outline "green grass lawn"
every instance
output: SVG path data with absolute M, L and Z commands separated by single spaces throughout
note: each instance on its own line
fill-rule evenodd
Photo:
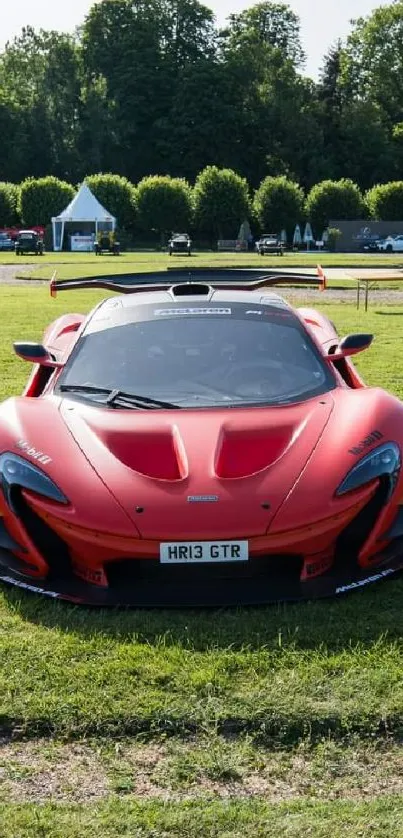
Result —
M 0 588 L 0 838 L 80 838 L 130 836 L 225 836 L 347 836 L 403 836 L 403 653 L 402 630 L 403 579 L 396 579 L 336 601 L 240 610 L 192 611 L 108 611 L 84 609 L 42 599 L 5 586 Z M 0 392 L 2 398 L 20 391 L 30 368 L 12 354 L 13 339 L 38 339 L 48 321 L 67 311 L 87 311 L 102 295 L 93 291 L 70 292 L 51 300 L 46 287 L 1 287 Z M 373 305 L 367 314 L 349 305 L 331 305 L 319 294 L 318 305 L 333 319 L 341 332 L 371 331 L 377 336 L 372 348 L 357 359 L 358 368 L 369 384 L 379 384 L 403 398 L 401 351 L 403 335 L 403 307 Z

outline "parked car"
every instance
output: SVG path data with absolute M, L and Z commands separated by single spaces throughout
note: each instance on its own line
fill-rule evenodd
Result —
M 17 256 L 28 253 L 32 253 L 36 255 L 43 255 L 44 249 L 44 242 L 40 235 L 34 230 L 20 230 L 15 241 L 15 252 Z
M 97 239 L 94 245 L 95 254 L 100 255 L 105 254 L 120 255 L 120 242 L 116 238 L 115 232 L 102 232 L 98 234 Z
M 261 604 L 270 601 L 308 599 L 342 594 L 389 576 L 403 568 L 403 403 L 377 386 L 365 386 L 351 359 L 371 345 L 372 334 L 339 335 L 324 312 L 293 306 L 272 290 L 281 283 L 317 286 L 319 275 L 248 269 L 205 269 L 181 270 L 50 280 L 51 297 L 85 288 L 113 291 L 88 314 L 62 313 L 44 330 L 43 343 L 29 342 L 26 335 L 13 346 L 18 357 L 29 362 L 29 377 L 22 394 L 6 399 L 0 406 L 0 579 L 29 591 L 92 605 L 173 606 Z
M 378 251 L 385 252 L 403 252 L 403 235 L 398 235 L 394 236 L 389 236 L 382 241 L 378 242 Z
M 282 256 L 284 251 L 284 244 L 276 233 L 263 234 L 263 235 L 256 243 L 255 247 L 257 252 L 262 256 L 266 254 L 274 253 Z
M 361 247 L 362 250 L 366 252 L 379 252 L 380 246 L 385 240 L 385 237 L 373 236 L 364 241 Z
M 187 233 L 182 233 L 178 234 L 173 234 L 170 239 L 168 243 L 168 250 L 170 257 L 174 254 L 184 253 L 190 256 L 191 254 L 191 245 L 192 243 L 190 237 Z
M 13 241 L 8 234 L 4 232 L 0 232 L 0 251 L 13 251 L 14 249 L 14 243 Z

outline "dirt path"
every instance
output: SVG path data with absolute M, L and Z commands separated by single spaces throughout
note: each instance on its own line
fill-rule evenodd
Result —
M 25 273 L 29 274 L 32 270 L 32 267 L 37 265 L 37 263 L 20 263 L 17 265 L 0 265 L 0 285 L 9 285 L 22 286 L 27 285 L 27 280 L 21 279 L 16 279 L 16 273 Z M 49 280 L 29 280 L 29 284 L 37 286 L 46 284 Z
M 322 294 L 318 294 L 318 290 L 313 288 L 295 289 L 281 288 L 277 289 L 278 293 L 286 299 L 292 300 L 296 300 L 300 303 L 308 304 L 314 306 L 320 306 L 321 302 L 354 304 L 355 306 L 357 293 L 355 286 L 354 288 L 329 288 Z M 403 304 L 403 290 L 383 289 L 385 290 L 370 290 L 368 308 L 371 309 L 376 305 L 398 305 Z M 360 309 L 364 310 L 364 293 L 361 291 L 360 304 Z

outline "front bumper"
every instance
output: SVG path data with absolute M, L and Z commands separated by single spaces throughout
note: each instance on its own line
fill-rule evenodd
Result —
M 0 549 L 0 581 L 35 593 L 80 604 L 102 607 L 214 607 L 255 606 L 283 602 L 293 602 L 326 598 L 346 593 L 388 578 L 403 569 L 403 538 L 398 538 L 384 551 L 377 556 L 376 567 L 363 569 L 358 567 L 355 561 L 343 563 L 343 568 L 335 568 L 322 575 L 302 582 L 286 575 L 265 577 L 264 573 L 232 577 L 229 565 L 225 577 L 214 575 L 215 565 L 209 566 L 210 578 L 207 572 L 204 579 L 181 579 L 179 573 L 170 578 L 159 578 L 158 570 L 146 578 L 138 578 L 135 585 L 122 584 L 111 588 L 103 588 L 86 582 L 71 574 L 45 579 L 30 578 L 23 574 L 8 550 Z

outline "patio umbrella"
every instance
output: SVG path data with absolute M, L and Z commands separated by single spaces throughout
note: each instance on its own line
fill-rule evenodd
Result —
M 293 238 L 293 245 L 300 245 L 302 241 L 301 230 L 299 225 L 297 224 L 294 231 Z
M 305 226 L 305 228 L 303 238 L 304 244 L 305 242 L 307 246 L 307 250 L 309 250 L 309 246 L 310 244 L 314 239 L 312 231 L 311 225 L 308 221 Z

